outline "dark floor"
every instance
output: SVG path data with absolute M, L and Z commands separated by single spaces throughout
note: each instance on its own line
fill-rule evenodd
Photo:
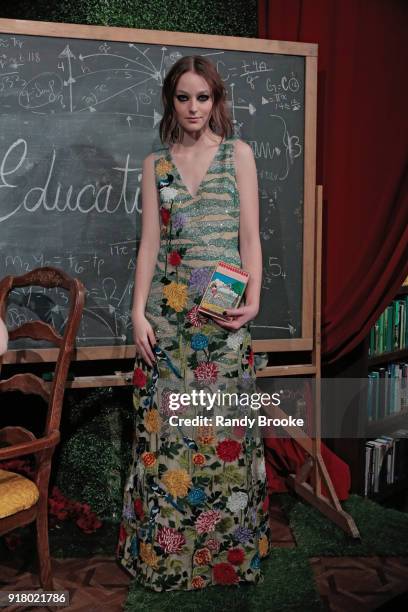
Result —
M 408 558 L 360 557 L 331 557 L 329 558 L 314 558 L 310 560 L 320 595 L 327 611 L 332 612 L 363 612 L 374 611 L 408 589 Z M 122 611 L 131 578 L 118 564 L 113 557 L 94 557 L 83 559 L 52 559 L 52 564 L 55 590 L 69 590 L 71 605 L 67 609 L 73 612 Z M 24 561 L 10 554 L 10 561 L 0 566 L 0 591 L 9 590 L 35 590 L 40 588 L 35 568 L 25 566 Z M 279 505 L 271 505 L 271 523 L 274 547 L 295 547 L 295 542 Z M 45 610 L 47 608 L 19 607 L 2 608 L 9 611 Z M 398 604 L 383 608 L 395 612 L 405 609 Z

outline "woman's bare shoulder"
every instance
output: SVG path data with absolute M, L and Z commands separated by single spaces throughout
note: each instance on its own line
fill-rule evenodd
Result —
M 160 157 L 160 153 L 156 151 L 152 152 L 145 157 L 143 161 L 143 164 L 150 165 L 150 166 Z
M 253 156 L 252 148 L 251 147 L 248 143 L 243 140 L 239 139 L 237 139 L 233 142 L 235 142 L 235 148 L 236 154 L 243 158 L 247 158 L 247 159 Z
M 248 143 L 238 138 L 235 142 L 235 160 L 236 168 L 238 173 L 247 169 L 254 163 L 254 155 L 251 147 Z
M 151 164 L 155 161 L 156 161 L 162 157 L 166 154 L 166 148 L 167 147 L 163 146 L 157 149 L 156 149 L 150 153 L 145 157 L 143 161 Z

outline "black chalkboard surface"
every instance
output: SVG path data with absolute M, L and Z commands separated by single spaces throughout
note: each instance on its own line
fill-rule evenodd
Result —
M 214 61 L 226 85 L 236 134 L 251 145 L 257 163 L 261 212 L 261 234 L 264 264 L 261 310 L 252 327 L 253 340 L 295 339 L 304 337 L 303 321 L 305 252 L 304 248 L 305 154 L 305 54 L 276 53 L 197 46 L 177 46 L 91 38 L 89 32 L 111 29 L 87 27 L 84 38 L 62 36 L 64 24 L 55 24 L 57 35 L 28 35 L 9 31 L 7 20 L 0 20 L 0 265 L 0 276 L 23 273 L 38 266 L 56 266 L 81 279 L 87 288 L 86 305 L 77 341 L 78 347 L 132 345 L 130 313 L 136 252 L 140 230 L 140 189 L 142 161 L 147 154 L 159 147 L 158 126 L 162 111 L 160 93 L 164 75 L 181 55 L 199 54 L 207 56 Z M 64 318 L 64 300 L 56 293 L 41 297 L 36 295 L 17 296 L 10 317 L 42 315 Z M 215 37 L 185 35 L 198 42 Z M 218 37 L 220 42 L 241 40 Z M 161 32 L 149 32 L 160 40 Z M 41 24 L 36 24 L 36 32 L 41 32 Z

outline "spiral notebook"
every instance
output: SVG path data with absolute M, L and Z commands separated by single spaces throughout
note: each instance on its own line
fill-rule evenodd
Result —
M 227 263 L 219 260 L 208 284 L 198 307 L 198 311 L 207 316 L 224 320 L 228 320 L 228 316 L 222 314 L 225 309 L 238 307 L 244 294 L 249 278 L 249 273 L 236 266 Z

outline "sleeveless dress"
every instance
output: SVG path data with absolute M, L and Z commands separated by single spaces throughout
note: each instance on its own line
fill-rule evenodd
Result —
M 263 441 L 241 427 L 225 429 L 201 423 L 192 429 L 169 426 L 169 397 L 171 392 L 189 387 L 233 390 L 254 388 L 255 372 L 249 324 L 232 333 L 196 311 L 215 265 L 221 260 L 237 266 L 242 266 L 238 246 L 239 216 L 239 193 L 236 180 L 233 136 L 221 142 L 195 196 L 189 193 L 172 159 L 168 145 L 164 145 L 155 155 L 155 173 L 160 199 L 161 244 L 145 312 L 157 338 L 157 363 L 151 368 L 140 357 L 136 358 L 133 381 L 134 424 L 135 431 L 129 475 L 125 486 L 123 512 L 117 548 L 118 561 L 143 585 L 156 591 L 201 589 L 214 584 L 235 585 L 241 583 L 256 583 L 263 580 L 259 561 L 269 553 L 268 503 Z

